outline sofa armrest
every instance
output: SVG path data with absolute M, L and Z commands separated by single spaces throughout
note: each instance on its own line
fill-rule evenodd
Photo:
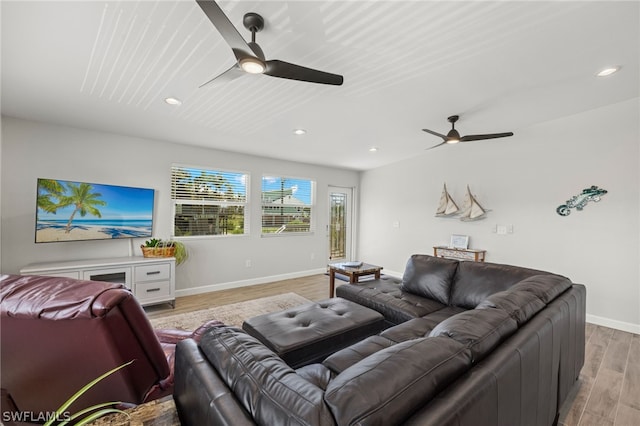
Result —
M 176 344 L 184 339 L 191 338 L 194 332 L 175 329 L 155 329 L 154 331 L 158 339 L 161 343 L 168 344 Z
M 154 329 L 155 333 L 159 341 L 164 344 L 176 344 L 184 339 L 191 338 L 198 342 L 199 342 L 202 335 L 210 328 L 224 325 L 223 323 L 217 320 L 210 320 L 203 324 L 194 331 L 189 331 L 177 329 Z
M 175 367 L 176 371 L 173 395 L 182 425 L 188 426 L 195 425 L 205 425 L 236 426 L 255 425 L 249 413 L 243 409 L 231 390 L 225 384 L 215 370 L 203 356 L 194 339 L 187 339 L 177 343 L 176 352 Z

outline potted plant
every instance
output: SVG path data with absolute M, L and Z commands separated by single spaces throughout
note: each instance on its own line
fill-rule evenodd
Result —
M 189 255 L 185 245 L 181 241 L 172 240 L 164 241 L 158 238 L 152 238 L 145 241 L 144 245 L 141 245 L 141 249 L 144 257 L 175 257 L 176 261 L 176 265 L 179 265 L 186 261 Z
M 102 403 L 84 409 L 72 415 L 67 410 L 76 400 L 96 384 L 108 376 L 125 367 L 131 364 L 134 361 L 130 361 L 103 374 L 83 387 L 68 399 L 43 426 L 54 426 L 57 420 L 59 426 L 66 425 L 70 423 L 79 426 L 87 424 L 105 415 L 113 413 L 125 413 L 128 417 L 128 413 L 114 407 L 122 403 L 115 401 Z

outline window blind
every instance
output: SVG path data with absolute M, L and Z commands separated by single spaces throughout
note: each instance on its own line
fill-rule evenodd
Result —
M 248 198 L 249 173 L 179 166 L 174 165 L 171 169 L 171 196 L 174 207 L 174 236 L 235 235 L 248 233 L 248 221 L 246 217 Z

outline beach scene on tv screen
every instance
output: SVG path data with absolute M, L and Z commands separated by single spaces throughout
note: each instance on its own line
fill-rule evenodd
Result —
M 140 237 L 144 238 L 152 236 L 152 224 L 154 200 L 154 189 L 139 188 L 48 179 L 38 179 L 37 192 L 36 235 L 36 243 L 46 242 L 128 238 Z

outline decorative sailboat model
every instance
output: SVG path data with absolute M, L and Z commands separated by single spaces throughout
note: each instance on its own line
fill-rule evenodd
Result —
M 484 219 L 488 210 L 484 209 L 473 195 L 472 195 L 468 185 L 467 186 L 467 191 L 464 202 L 463 206 L 463 210 L 460 217 L 460 221 L 473 221 L 477 220 Z
M 459 208 L 453 200 L 451 196 L 448 192 L 445 183 L 436 213 L 436 217 L 446 217 L 454 215 L 459 212 Z

